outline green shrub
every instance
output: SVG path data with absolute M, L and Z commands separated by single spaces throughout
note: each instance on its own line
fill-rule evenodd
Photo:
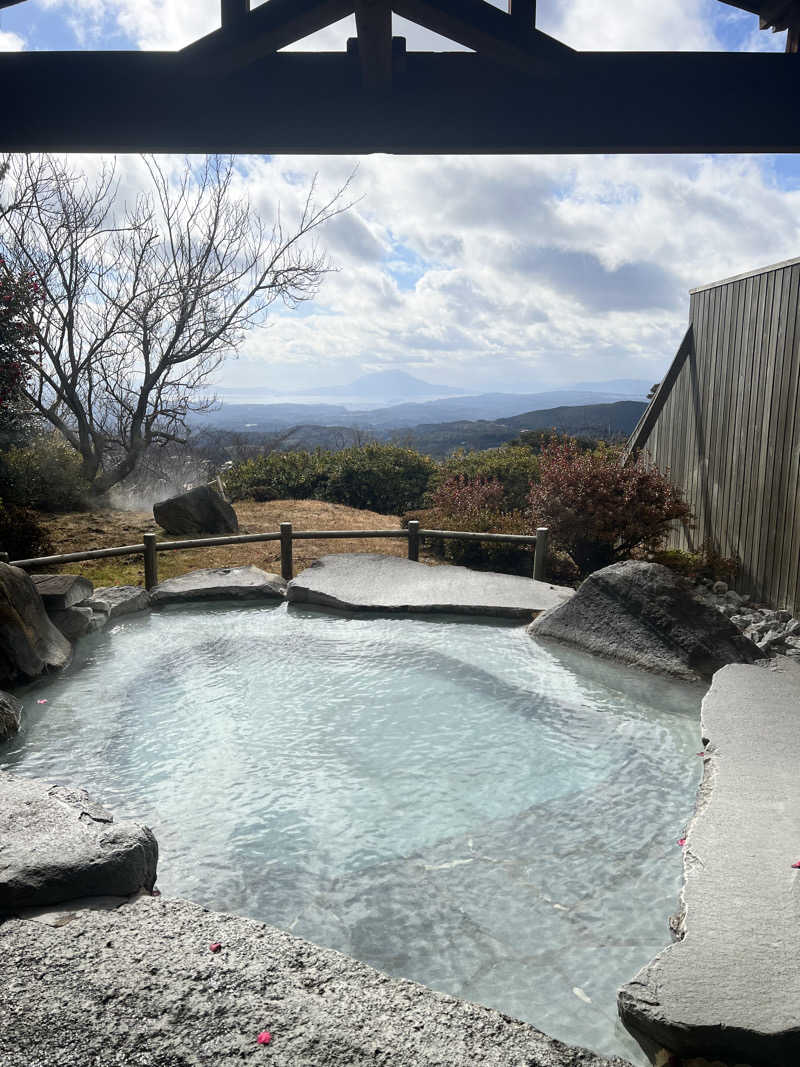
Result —
M 27 509 L 0 501 L 0 551 L 7 552 L 10 560 L 32 558 L 52 554 L 52 545 L 46 531 L 39 523 L 35 515 Z
M 0 494 L 7 503 L 48 512 L 64 512 L 86 509 L 89 499 L 89 485 L 81 474 L 81 456 L 56 434 L 45 434 L 34 438 L 24 446 L 11 448 L 0 454 Z
M 236 465 L 224 477 L 226 489 L 233 500 L 249 497 L 262 501 L 281 499 L 303 499 L 314 498 L 391 515 L 421 505 L 435 467 L 433 460 L 413 450 L 392 445 L 369 444 L 334 452 L 318 450 L 314 452 L 272 452 Z
M 232 467 L 224 476 L 224 484 L 229 495 L 233 501 L 249 497 L 262 501 L 281 499 L 306 499 L 318 496 L 327 478 L 328 454 L 318 451 L 312 453 L 303 451 L 295 452 L 272 452 L 247 460 Z
M 440 486 L 457 476 L 473 479 L 479 478 L 498 482 L 502 486 L 504 498 L 503 510 L 523 510 L 526 506 L 531 484 L 539 480 L 539 465 L 537 457 L 529 448 L 507 444 L 499 448 L 482 451 L 457 451 L 440 463 L 432 482 L 432 494 Z
M 407 510 L 421 506 L 436 466 L 432 459 L 412 449 L 386 444 L 368 444 L 331 453 L 327 480 L 322 496 L 327 501 L 386 514 L 400 514 Z

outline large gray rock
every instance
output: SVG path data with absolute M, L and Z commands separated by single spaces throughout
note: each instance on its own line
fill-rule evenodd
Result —
M 619 992 L 619 1009 L 623 1022 L 653 1058 L 661 1048 L 687 1062 L 695 1057 L 756 1067 L 796 1067 L 800 1059 L 800 871 L 792 868 L 800 859 L 797 813 L 800 809 L 800 729 L 800 667 L 783 657 L 767 666 L 726 666 L 716 676 L 702 706 L 702 734 L 706 742 L 704 776 L 684 847 L 684 882 L 676 931 L 681 939 L 661 953 Z
M 15 911 L 22 907 L 44 905 L 86 896 L 125 895 L 152 888 L 155 881 L 158 850 L 154 836 L 147 827 L 130 822 L 115 823 L 111 814 L 91 799 L 85 791 L 56 786 L 34 779 L 24 779 L 0 771 L 0 914 Z
M 284 599 L 287 583 L 277 575 L 264 571 L 252 565 L 237 567 L 198 570 L 175 578 L 165 580 L 152 590 L 150 596 L 152 604 L 180 603 L 197 601 L 230 599 L 239 600 Z
M 23 570 L 0 562 L 0 685 L 33 679 L 49 668 L 61 668 L 70 660 L 72 645 L 51 622 L 33 582 Z
M 100 587 L 96 589 L 91 597 L 85 601 L 85 605 L 95 612 L 103 614 L 111 619 L 124 615 L 146 611 L 150 606 L 150 595 L 144 588 L 136 586 L 113 586 L 111 587 Z
M 32 580 L 48 612 L 56 610 L 65 610 L 78 604 L 93 594 L 93 583 L 88 579 L 79 575 L 67 574 L 33 574 Z
M 289 584 L 287 596 L 291 602 L 317 604 L 347 610 L 369 610 L 381 612 L 427 612 L 486 615 L 530 620 L 536 614 L 566 601 L 573 596 L 573 590 L 510 575 L 474 571 L 452 565 L 430 566 L 396 557 L 373 554 L 341 554 L 325 556 L 316 561 Z
M 184 901 L 142 897 L 115 910 L 79 910 L 63 925 L 55 927 L 17 918 L 0 925 L 0 955 L 3 961 L 0 1061 L 5 1067 L 88 1067 L 237 1067 L 246 1062 L 281 1067 L 630 1067 L 618 1059 L 608 1059 L 548 1038 L 530 1026 L 492 1010 L 446 996 L 408 981 L 392 979 L 349 957 L 316 946 L 258 922 L 216 913 Z M 268 1046 L 256 1043 L 263 1030 L 272 1034 Z M 208 950 L 214 941 L 223 946 L 216 954 Z
M 22 704 L 8 693 L 0 691 L 0 743 L 10 739 L 18 732 L 21 720 Z
M 172 535 L 219 534 L 234 534 L 238 532 L 238 521 L 233 507 L 217 492 L 207 486 L 199 486 L 185 493 L 155 504 L 153 510 L 155 521 L 165 530 Z
M 59 610 L 52 610 L 48 612 L 51 621 L 69 641 L 74 642 L 87 633 L 93 628 L 94 613 L 90 607 L 74 606 Z
M 594 573 L 583 582 L 575 596 L 562 605 L 539 616 L 527 631 L 536 638 L 553 638 L 592 653 L 645 669 L 689 680 L 708 680 L 716 670 L 730 663 L 752 663 L 764 657 L 764 653 L 740 633 L 727 617 L 694 596 L 688 583 L 668 568 L 653 563 L 630 561 L 610 566 Z

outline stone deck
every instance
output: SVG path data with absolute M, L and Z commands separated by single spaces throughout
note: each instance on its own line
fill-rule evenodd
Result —
M 791 866 L 800 860 L 800 665 L 781 657 L 770 666 L 728 665 L 717 673 L 702 708 L 702 737 L 707 740 L 704 777 L 684 848 L 685 879 L 679 922 L 680 940 L 659 955 L 619 992 L 619 1010 L 624 1023 L 653 1056 L 661 1047 L 682 1058 L 698 1057 L 754 1067 L 795 1067 L 800 1061 L 800 940 L 800 871 Z
M 481 615 L 530 620 L 546 609 L 559 605 L 573 595 L 573 590 L 506 574 L 479 572 L 456 566 L 430 566 L 395 557 L 372 554 L 340 554 L 321 557 L 288 585 L 287 597 L 290 602 L 311 604 L 349 611 L 402 612 L 422 612 Z

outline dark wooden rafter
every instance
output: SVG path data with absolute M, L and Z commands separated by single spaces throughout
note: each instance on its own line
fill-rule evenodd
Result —
M 483 0 L 392 0 L 392 7 L 397 14 L 479 53 L 486 58 L 525 72 L 530 76 L 551 72 L 575 55 L 572 49 L 534 28 L 532 20 L 529 27 L 522 25 L 522 19 L 511 16 Z
M 392 67 L 391 11 L 479 53 L 488 59 L 535 76 L 574 55 L 573 50 L 535 29 L 535 0 L 509 0 L 508 15 L 485 0 L 271 0 L 248 12 L 248 0 L 222 0 L 223 27 L 183 49 L 183 55 L 202 61 L 196 70 L 214 78 L 230 74 L 355 12 L 358 32 L 358 51 L 365 88 L 386 91 L 392 84 Z
M 722 2 L 759 16 L 760 29 L 776 32 L 788 31 L 786 51 L 792 53 L 800 52 L 800 0 L 722 0 Z
M 183 48 L 181 55 L 197 61 L 197 72 L 216 77 L 229 74 L 320 30 L 352 14 L 355 9 L 355 0 L 269 0 L 242 17 Z M 236 6 L 238 0 L 222 0 L 224 12 L 225 5 Z

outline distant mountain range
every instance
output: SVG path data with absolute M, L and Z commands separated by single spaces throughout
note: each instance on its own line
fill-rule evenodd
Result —
M 223 404 L 219 409 L 195 418 L 195 424 L 230 430 L 268 432 L 285 430 L 299 424 L 358 428 L 372 432 L 413 428 L 425 424 L 436 424 L 455 421 L 503 420 L 529 412 L 574 406 L 594 405 L 644 399 L 646 391 L 633 398 L 630 393 L 603 392 L 580 389 L 564 389 L 532 394 L 487 393 L 474 396 L 460 395 L 425 401 L 414 401 L 371 409 L 349 410 L 345 405 L 280 403 L 270 404 Z
M 282 450 L 338 449 L 371 440 L 390 441 L 411 447 L 437 458 L 444 457 L 457 449 L 478 450 L 497 447 L 514 439 L 527 430 L 553 430 L 578 436 L 585 435 L 607 440 L 625 439 L 629 436 L 647 405 L 641 401 L 620 401 L 615 403 L 560 407 L 523 413 L 503 420 L 457 420 L 440 423 L 425 423 L 403 429 L 374 428 L 366 431 L 339 425 L 297 424 L 281 431 L 278 447 Z M 269 432 L 251 429 L 243 433 L 254 449 L 275 443 Z

